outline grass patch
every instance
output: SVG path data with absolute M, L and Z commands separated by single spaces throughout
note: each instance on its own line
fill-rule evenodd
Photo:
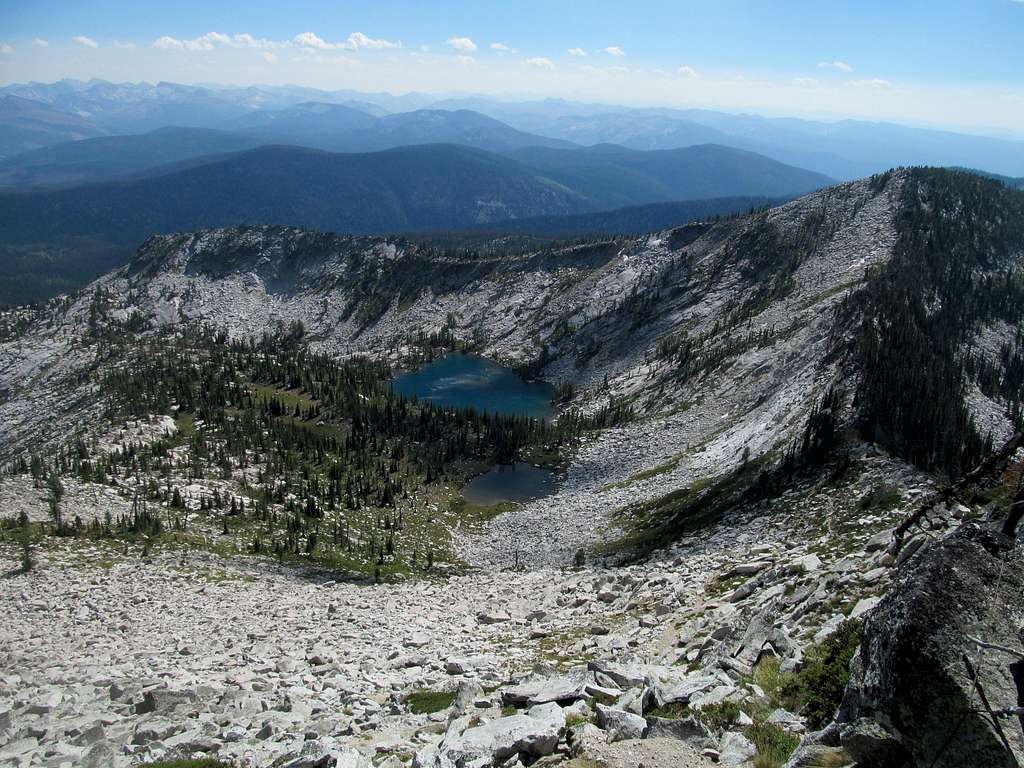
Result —
M 655 707 L 644 712 L 645 717 L 654 717 L 669 720 L 677 720 L 686 717 L 690 712 L 688 705 L 677 702 L 673 702 L 660 707 Z
M 724 701 L 703 707 L 696 712 L 698 719 L 710 728 L 717 732 L 728 730 L 738 719 L 740 714 L 740 707 L 738 703 L 731 701 Z
M 756 480 L 759 463 L 753 461 L 723 476 L 698 480 L 686 488 L 678 489 L 660 497 L 628 506 L 616 512 L 614 516 L 616 524 L 630 533 L 602 548 L 604 554 L 619 554 L 626 553 L 638 558 L 685 534 L 698 531 L 716 523 L 729 508 L 735 505 Z
M 575 726 L 593 722 L 594 718 L 579 714 L 571 714 L 566 719 L 566 726 L 570 728 Z
M 501 515 L 515 510 L 519 506 L 512 502 L 504 502 L 493 505 L 478 505 L 467 502 L 460 494 L 453 501 L 451 505 L 451 512 L 464 528 L 478 528 L 487 522 Z
M 675 470 L 684 456 L 680 454 L 654 467 L 635 474 L 624 480 L 603 485 L 600 489 L 602 492 L 626 487 L 633 483 L 649 479 Z
M 265 399 L 269 401 L 275 398 L 280 402 L 282 406 L 290 411 L 294 411 L 296 407 L 305 410 L 314 405 L 315 401 L 304 393 L 298 390 L 288 390 L 278 387 L 262 384 L 251 383 L 246 386 L 257 400 Z
M 178 413 L 175 419 L 177 431 L 172 444 L 176 446 L 187 445 L 196 431 L 194 416 L 190 413 Z
M 753 762 L 755 768 L 780 768 L 784 765 L 800 743 L 799 738 L 786 732 L 780 727 L 774 724 L 762 723 L 748 727 L 745 731 L 747 738 L 757 747 L 758 753 Z
M 409 711 L 415 714 L 430 714 L 448 709 L 455 700 L 455 692 L 434 691 L 427 689 L 420 689 L 409 695 L 406 701 Z
M 789 690 L 796 678 L 795 673 L 784 673 L 780 671 L 780 661 L 777 657 L 767 656 L 761 659 L 754 668 L 752 682 L 763 690 L 773 708 L 781 707 L 788 708 L 795 705 L 792 700 L 784 696 L 784 691 Z

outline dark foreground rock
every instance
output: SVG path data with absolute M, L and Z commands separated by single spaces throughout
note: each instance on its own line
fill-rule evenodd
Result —
M 973 524 L 965 524 L 951 535 L 922 550 L 903 569 L 888 597 L 867 617 L 859 654 L 854 658 L 849 684 L 835 724 L 828 730 L 859 764 L 889 766 L 933 766 L 939 768 L 970 766 L 1009 767 L 1024 763 L 1024 740 L 1020 723 L 1014 718 L 1000 721 L 1009 751 L 983 705 L 969 676 L 967 658 L 975 668 L 981 685 L 993 710 L 1016 705 L 1018 695 L 1008 667 L 1016 659 L 996 649 L 980 652 L 968 636 L 1024 652 L 1017 632 L 1024 621 L 1024 555 L 1020 546 L 1000 534 Z

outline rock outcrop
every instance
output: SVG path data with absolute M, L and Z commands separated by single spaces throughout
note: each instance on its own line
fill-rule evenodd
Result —
M 990 706 L 995 710 L 1016 705 L 1018 695 L 1008 667 L 1016 659 L 1000 650 L 979 650 L 973 638 L 1024 652 L 1017 634 L 1024 620 L 1024 553 L 1009 538 L 976 524 L 965 524 L 950 536 L 925 548 L 904 568 L 887 598 L 867 617 L 860 650 L 853 663 L 846 695 L 830 735 L 862 764 L 934 766 L 940 768 L 967 766 L 1011 767 L 1024 761 L 1024 739 L 1019 721 L 1005 718 L 997 729 L 970 676 L 972 667 Z

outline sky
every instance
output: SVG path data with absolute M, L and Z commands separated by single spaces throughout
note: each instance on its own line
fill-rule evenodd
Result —
M 100 78 L 115 81 L 285 85 L 368 91 L 489 94 L 514 98 L 553 97 L 619 104 L 700 107 L 806 117 L 879 119 L 1024 137 L 1024 0 L 635 0 L 631 2 L 596 0 L 451 0 L 312 1 L 213 0 L 0 0 L 0 83 Z

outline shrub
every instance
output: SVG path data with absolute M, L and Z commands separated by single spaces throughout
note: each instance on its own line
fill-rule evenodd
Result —
M 828 639 L 808 651 L 803 669 L 783 686 L 781 694 L 803 702 L 801 713 L 806 717 L 812 729 L 820 729 L 830 722 L 841 702 L 850 674 L 850 663 L 860 642 L 862 622 L 858 620 L 844 622 Z
M 21 539 L 21 559 L 20 564 L 22 573 L 28 573 L 34 568 L 35 564 L 32 552 L 32 546 L 29 532 L 27 529 L 22 532 Z

